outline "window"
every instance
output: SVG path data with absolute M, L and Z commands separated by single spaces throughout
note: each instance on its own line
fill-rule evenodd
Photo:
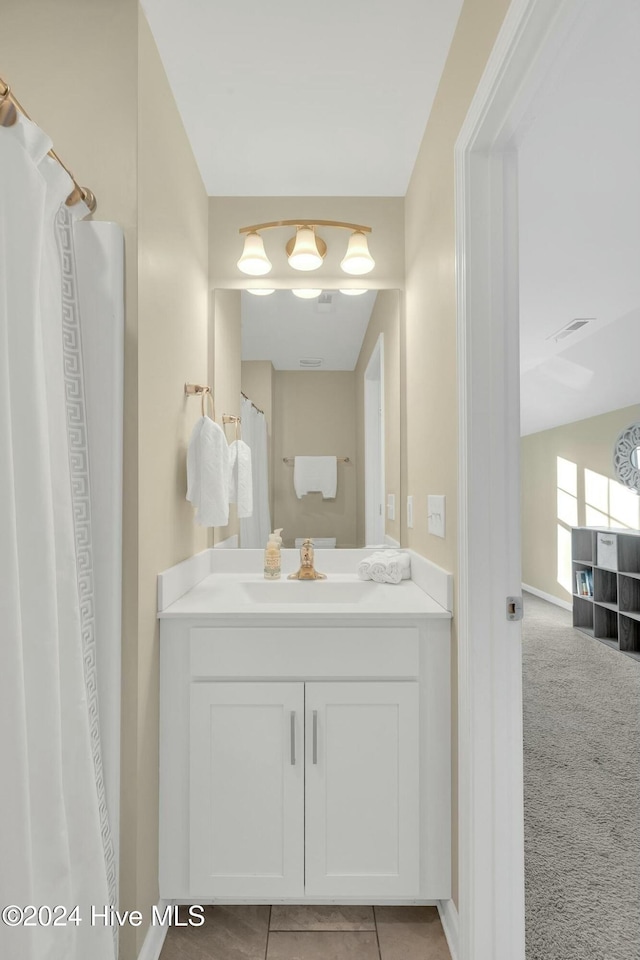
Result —
M 588 526 L 621 527 L 636 529 L 640 526 L 640 498 L 632 491 L 616 481 L 589 469 L 585 469 L 584 473 L 585 481 L 585 521 Z

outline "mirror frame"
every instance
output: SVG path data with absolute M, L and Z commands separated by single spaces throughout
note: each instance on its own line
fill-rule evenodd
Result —
M 640 463 L 634 463 L 632 454 L 640 448 L 640 421 L 636 421 L 625 428 L 619 435 L 614 445 L 613 462 L 616 477 L 621 484 L 640 495 Z

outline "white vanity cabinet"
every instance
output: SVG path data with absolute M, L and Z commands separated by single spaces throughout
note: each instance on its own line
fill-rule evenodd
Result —
M 309 683 L 305 684 L 306 768 L 305 797 L 305 891 L 308 896 L 350 898 L 417 897 L 419 892 L 419 727 L 418 686 L 416 682 Z
M 231 683 L 194 683 L 190 696 L 190 815 L 189 819 L 190 887 L 211 897 L 238 898 L 299 897 L 304 895 L 304 754 L 303 749 L 304 685 L 299 683 Z
M 192 902 L 263 903 L 394 903 L 428 902 L 450 897 L 450 635 L 449 618 L 350 620 L 311 618 L 268 618 L 263 625 L 235 618 L 201 619 L 180 617 L 161 619 L 160 895 L 164 899 Z

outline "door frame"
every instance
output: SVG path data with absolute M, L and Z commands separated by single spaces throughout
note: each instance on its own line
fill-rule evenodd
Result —
M 521 595 L 519 365 L 517 174 L 517 144 L 528 122 L 533 98 L 550 81 L 561 45 L 566 42 L 587 0 L 513 0 L 455 145 L 459 502 L 458 567 L 459 802 L 460 881 L 459 906 L 459 960 L 525 960 L 521 624 L 506 619 L 506 597 Z
M 364 488 L 365 496 L 365 545 L 383 545 L 385 537 L 385 401 L 384 362 L 384 334 L 381 332 L 373 349 L 364 374 L 364 436 L 365 458 Z

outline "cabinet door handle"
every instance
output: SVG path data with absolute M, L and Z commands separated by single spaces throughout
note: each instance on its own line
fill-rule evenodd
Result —
M 313 719 L 312 746 L 312 761 L 315 766 L 318 762 L 318 711 L 314 710 L 312 715 Z
M 296 765 L 296 712 L 291 710 L 290 719 L 290 747 L 291 765 Z

